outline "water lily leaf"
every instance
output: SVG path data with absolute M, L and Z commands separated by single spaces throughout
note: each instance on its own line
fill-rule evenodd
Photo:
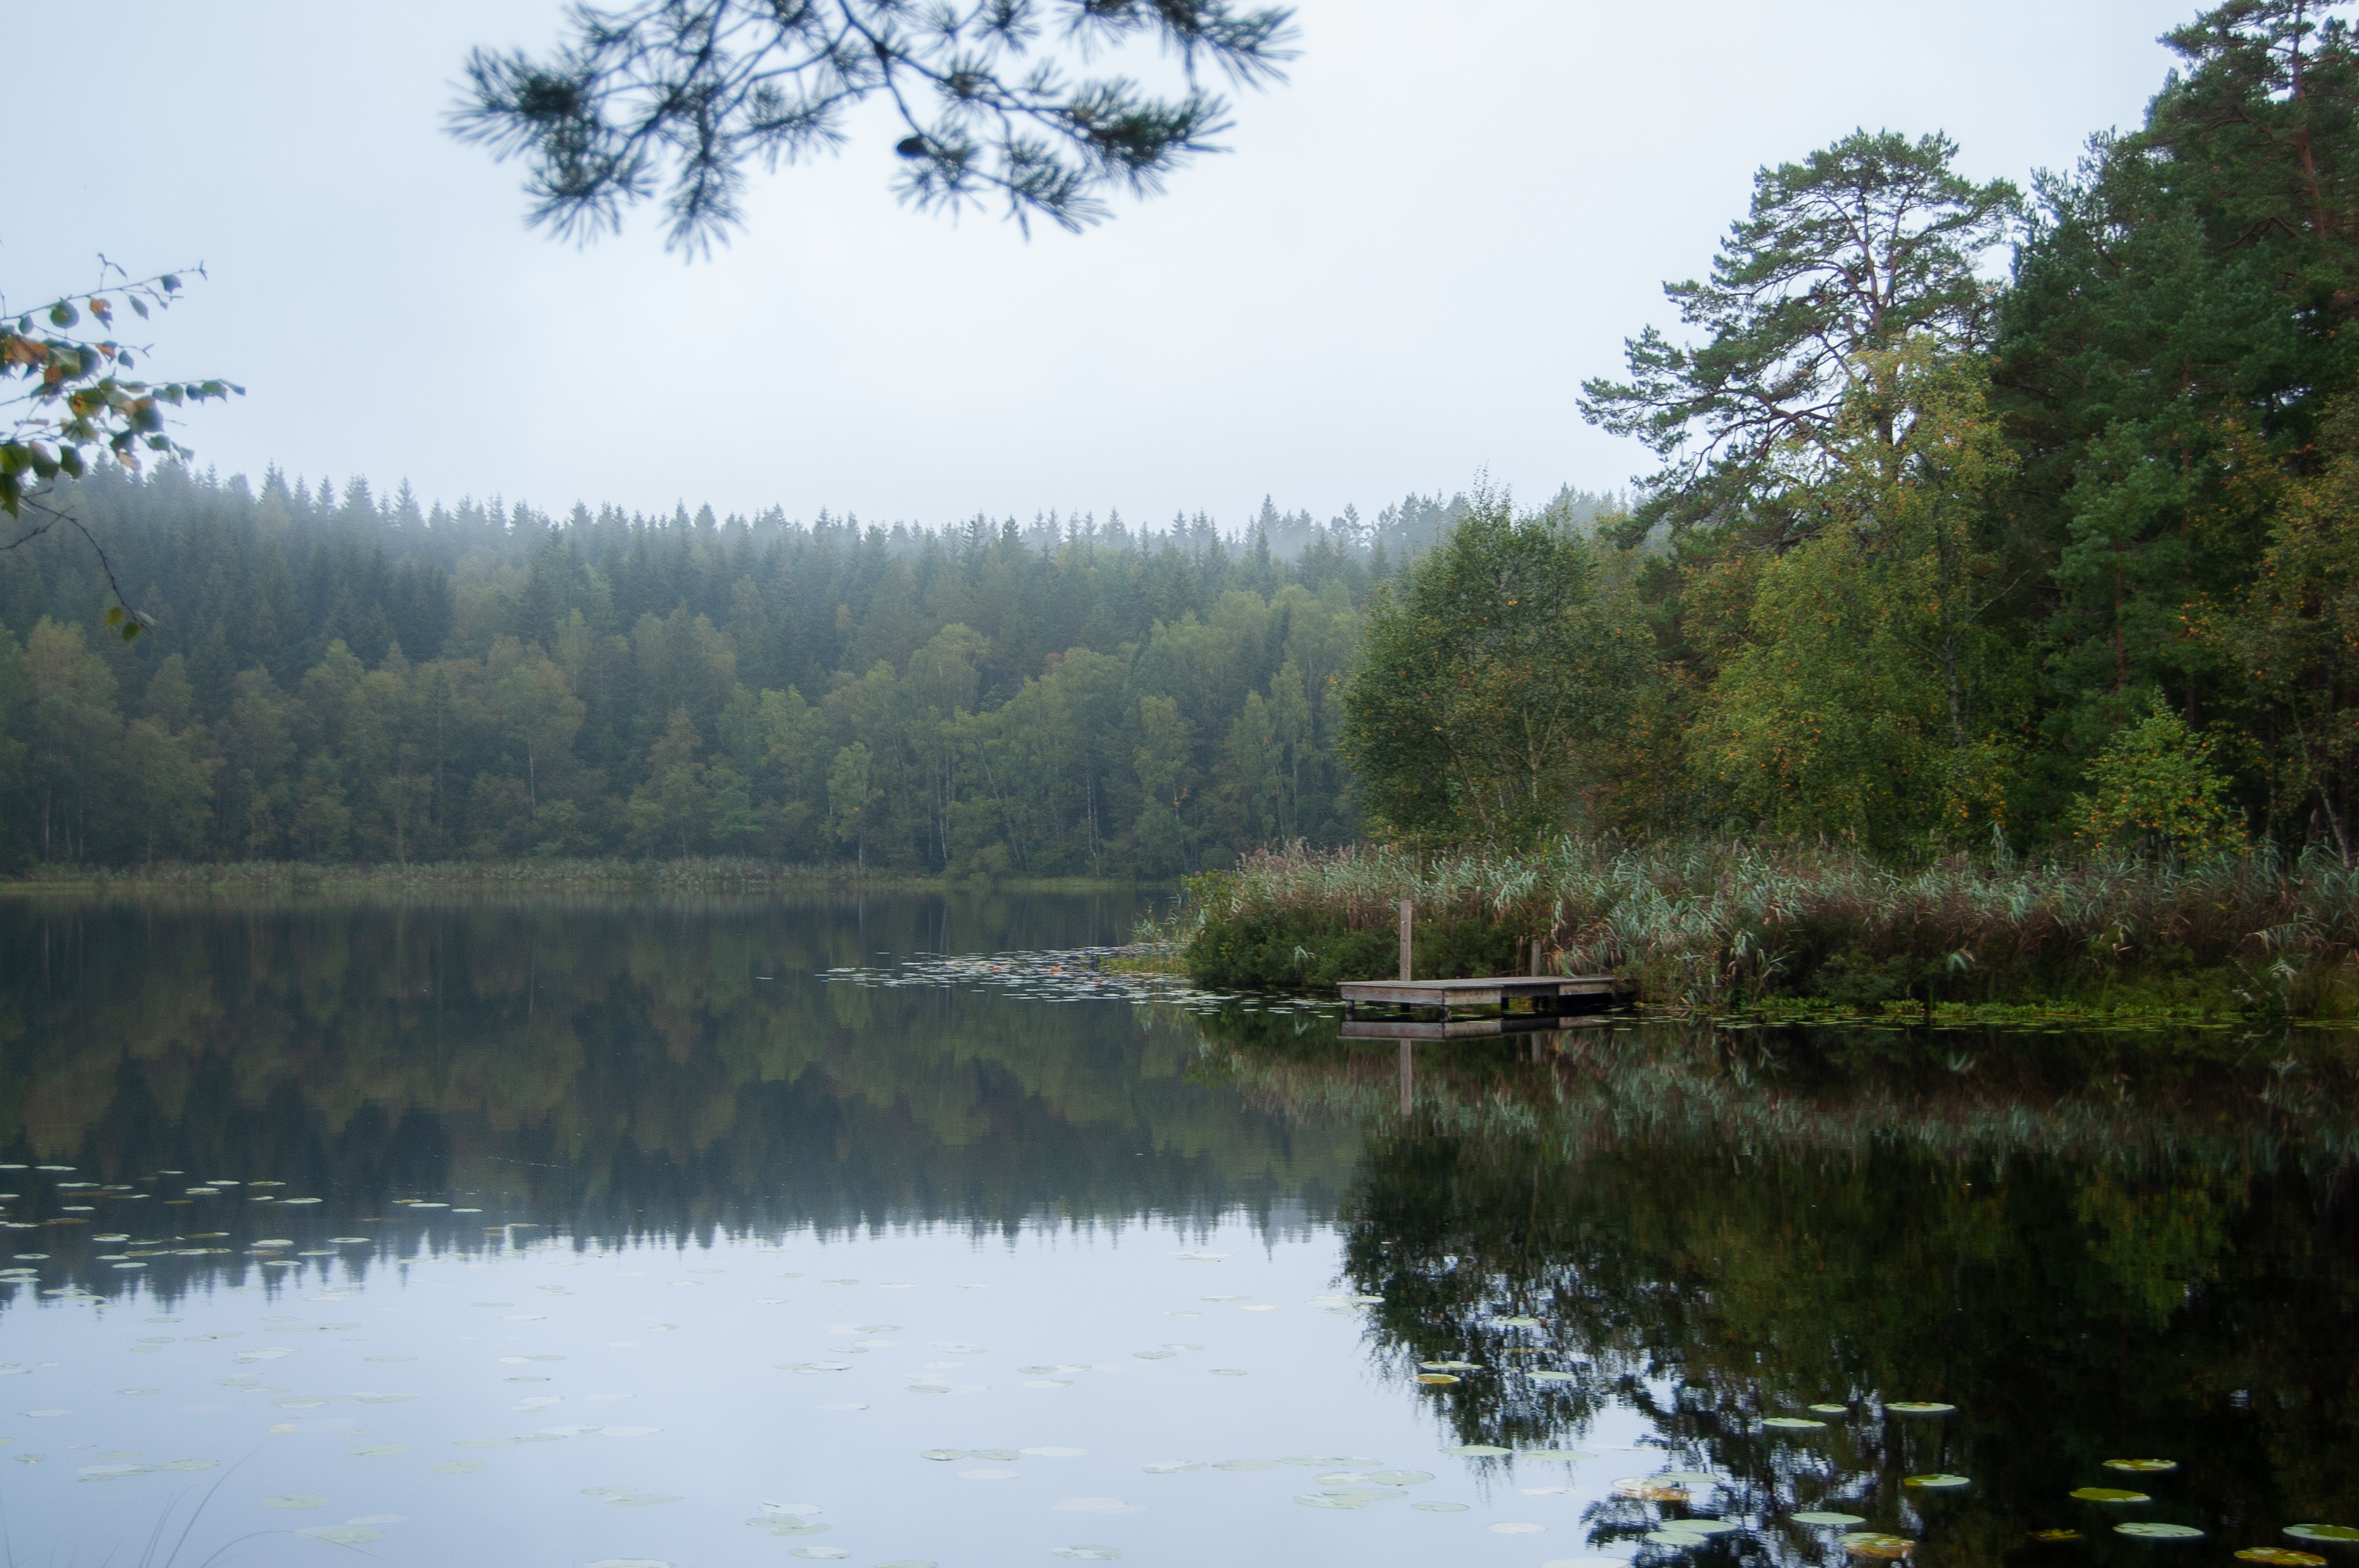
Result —
M 1594 1454 L 1574 1449 L 1519 1449 L 1516 1451 L 1517 1457 L 1536 1461 L 1571 1464 L 1597 1458 Z
M 2144 1503 L 2151 1500 L 2147 1494 L 2125 1489 L 2090 1487 L 2073 1489 L 2069 1496 L 2084 1501 L 2116 1504 Z
M 1151 1463 L 1142 1467 L 1145 1473 L 1156 1475 L 1187 1473 L 1204 1469 L 1204 1462 L 1185 1460 L 1165 1460 Z
M 1843 1415 L 1849 1413 L 1849 1407 L 1843 1404 L 1829 1403 L 1816 1403 L 1806 1407 L 1815 1413 L 1832 1415 Z
M 1436 1478 L 1432 1473 L 1417 1470 L 1396 1469 L 1368 1472 L 1365 1478 L 1371 1485 L 1403 1487 L 1429 1483 Z
M 2147 1458 L 2144 1459 L 2110 1459 L 2103 1462 L 2105 1467 L 2118 1471 L 2135 1473 L 2165 1473 L 2176 1470 L 2179 1466 L 2175 1460 Z
M 1971 1486 L 1971 1479 L 1964 1476 L 1944 1473 L 1935 1473 L 1905 1477 L 1903 1483 L 1905 1487 L 1934 1490 L 1954 1489 Z
M 1506 1448 L 1490 1444 L 1473 1444 L 1443 1448 L 1440 1452 L 1460 1456 L 1479 1457 L 1504 1456 L 1513 1452 Z
M 1664 1484 L 1649 1478 L 1634 1477 L 1614 1481 L 1612 1489 L 1613 1496 L 1622 1498 L 1658 1502 L 1684 1503 L 1690 1499 L 1690 1493 L 1683 1487 Z
M 1551 1369 L 1532 1369 L 1527 1374 L 1534 1381 L 1546 1382 L 1571 1382 L 1578 1379 L 1579 1374 L 1569 1371 Z
M 1878 1560 L 1896 1561 L 1906 1558 L 1913 1552 L 1916 1542 L 1910 1539 L 1883 1532 L 1856 1532 L 1842 1537 L 1842 1542 L 1847 1553 Z
M 1958 1408 L 1952 1403 L 1935 1401 L 1887 1401 L 1884 1409 L 1897 1413 L 1914 1415 L 1935 1415 L 1951 1413 Z
M 2180 1541 L 2201 1539 L 2206 1533 L 2200 1529 L 2180 1524 L 2147 1521 L 2135 1521 L 2114 1525 L 2114 1532 L 2139 1539 Z
M 1650 1543 L 1678 1549 L 1682 1549 L 1704 1545 L 1710 1541 L 1707 1535 L 1668 1528 L 1647 1533 L 1642 1539 Z
M 1708 1535 L 1727 1532 L 1745 1528 L 1741 1521 L 1714 1519 L 1686 1519 L 1666 1522 L 1665 1528 Z
M 2349 1543 L 2359 1542 L 2359 1528 L 2346 1526 L 2312 1523 L 2299 1523 L 2286 1527 L 2284 1533 L 2298 1539 L 2332 1543 Z
M 1430 1371 L 1460 1372 L 1476 1369 L 1476 1364 L 1462 1359 L 1424 1361 L 1419 1363 L 1421 1368 Z
M 1804 1418 L 1786 1417 L 1770 1417 L 1764 1420 L 1762 1423 L 1765 1427 L 1780 1430 L 1805 1431 L 1825 1430 L 1826 1422 Z
M 1863 1517 L 1837 1511 L 1814 1510 L 1794 1513 L 1787 1517 L 1792 1521 L 1811 1526 L 1832 1527 L 1845 1527 L 1866 1522 Z
M 2038 1541 L 2055 1543 L 2078 1541 L 2083 1539 L 2082 1532 L 2076 1530 L 2062 1528 L 2052 1528 L 2031 1532 L 2029 1539 Z
M 1662 1472 L 1648 1478 L 1656 1482 L 1695 1487 L 1713 1487 L 1722 1484 L 1722 1478 L 1709 1473 L 1690 1471 Z
M 1438 1372 L 1422 1372 L 1418 1374 L 1415 1380 L 1421 1384 L 1431 1386 L 1442 1386 L 1457 1384 L 1461 1381 L 1460 1378 L 1452 1374 Z
M 826 1533 L 832 1528 L 827 1523 L 810 1521 L 788 1516 L 766 1514 L 746 1519 L 745 1524 L 780 1538 L 800 1538 Z
M 2270 1547 L 2256 1547 L 2240 1551 L 2234 1554 L 2241 1560 L 2267 1564 L 2271 1568 L 2325 1568 L 2327 1559 L 2321 1555 L 2285 1548 Z

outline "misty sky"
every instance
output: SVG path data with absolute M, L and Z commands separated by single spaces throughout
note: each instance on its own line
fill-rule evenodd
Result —
M 1812 0 L 1643 5 L 1576 0 L 1305 0 L 1292 86 L 1241 96 L 1230 156 L 1200 161 L 1152 200 L 1078 237 L 973 212 L 955 224 L 896 204 L 889 130 L 873 127 L 840 157 L 754 179 L 748 230 L 708 263 L 666 254 L 652 213 L 584 251 L 523 228 L 520 173 L 447 137 L 441 121 L 471 45 L 544 45 L 559 34 L 556 0 L 408 0 L 397 6 L 136 2 L 101 13 L 0 0 L 6 38 L 48 40 L 11 78 L 16 203 L 0 235 L 0 285 L 14 309 L 92 282 L 97 252 L 139 273 L 203 261 L 212 278 L 149 330 L 158 373 L 227 375 L 250 395 L 190 416 L 179 436 L 221 470 L 410 481 L 424 499 L 761 509 L 930 524 L 1058 509 L 1154 524 L 1201 509 L 1234 529 L 1270 493 L 1283 510 L 1373 512 L 1406 492 L 1462 490 L 1482 468 L 1524 498 L 1625 484 L 1647 455 L 1583 426 L 1574 405 L 1581 378 L 1619 370 L 1621 341 L 1651 320 L 1671 325 L 1660 281 L 1700 275 L 1759 166 L 1798 157 L 1855 127 L 1950 131 L 1977 178 L 2069 165 L 2092 131 L 2135 124 L 2169 64 L 2155 36 L 2194 14 L 2194 0 L 1987 0 L 1973 5 Z

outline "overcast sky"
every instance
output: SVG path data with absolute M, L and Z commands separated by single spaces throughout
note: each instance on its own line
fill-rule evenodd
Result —
M 651 214 L 584 251 L 524 229 L 519 177 L 440 129 L 471 45 L 543 45 L 559 35 L 556 0 L 406 0 L 399 5 L 130 3 L 95 15 L 0 0 L 7 38 L 63 37 L 10 80 L 13 200 L 0 234 L 0 286 L 15 308 L 91 282 L 98 252 L 138 272 L 202 261 L 212 276 L 150 330 L 159 373 L 224 374 L 249 396 L 191 416 L 179 436 L 222 470 L 411 482 L 422 496 L 749 512 L 770 506 L 929 524 L 1059 509 L 1158 524 L 1201 509 L 1233 529 L 1270 493 L 1283 510 L 1372 513 L 1408 492 L 1454 492 L 1484 469 L 1523 498 L 1625 484 L 1647 455 L 1583 426 L 1574 405 L 1581 378 L 1619 370 L 1621 341 L 1651 320 L 1671 326 L 1660 282 L 1701 274 L 1760 166 L 1796 158 L 1858 126 L 1951 133 L 1977 178 L 2069 165 L 2092 131 L 2135 124 L 2169 64 L 2156 35 L 2193 15 L 2193 0 L 1609 4 L 1597 0 L 1304 0 L 1292 85 L 1240 96 L 1230 155 L 1199 161 L 1152 200 L 1078 237 L 972 213 L 956 224 L 896 204 L 889 134 L 866 135 L 839 157 L 753 179 L 749 228 L 708 263 L 667 254 Z

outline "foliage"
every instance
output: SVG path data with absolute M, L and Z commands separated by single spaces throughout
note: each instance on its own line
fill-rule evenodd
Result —
M 1626 345 L 1630 381 L 1594 378 L 1583 384 L 1583 416 L 1616 434 L 1635 436 L 1665 462 L 1625 530 L 1635 539 L 1659 523 L 1788 542 L 1805 526 L 1779 501 L 1787 490 L 1813 483 L 1836 459 L 1846 398 L 1864 373 L 1863 357 L 1923 336 L 1946 351 L 1971 351 L 1987 341 L 1992 298 L 1975 269 L 1984 255 L 2006 238 L 2020 198 L 2006 180 L 1976 186 L 1951 169 L 1956 145 L 1938 132 L 1918 139 L 1861 130 L 1801 161 L 1757 172 L 1749 215 L 1733 224 L 1706 280 L 1667 284 L 1664 292 L 1704 341 L 1687 348 L 1650 327 Z
M 1482 492 L 1443 546 L 1417 561 L 1395 592 L 1381 593 L 1371 605 L 1363 663 L 1344 696 L 1343 751 L 1358 771 L 1363 807 L 1375 825 L 1399 838 L 1428 842 L 1527 842 L 1565 827 L 1580 814 L 1582 787 L 1594 776 L 1604 742 L 1623 729 L 1652 650 L 1643 630 L 1606 602 L 1591 544 L 1552 515 L 1516 516 L 1507 497 Z
M 2067 999 L 2101 1009 L 2118 1000 L 2225 1011 L 2349 1011 L 2359 999 L 2359 874 L 2318 853 L 2287 864 L 2266 854 L 2184 860 L 2110 857 L 1976 865 L 1961 857 L 1904 874 L 1855 848 L 1706 840 L 1646 844 L 1567 836 L 1536 850 L 1423 856 L 1383 847 L 1255 854 L 1236 871 L 1196 882 L 1182 931 L 1192 967 L 1228 984 L 1302 985 L 1392 975 L 1397 901 L 1413 899 L 1420 925 L 1483 927 L 1514 938 L 1503 952 L 1465 949 L 1466 973 L 1521 972 L 1523 944 L 1542 938 L 1547 972 L 1619 975 L 1653 1005 L 1723 1010 L 1778 997 L 1820 997 L 1854 1006 Z
M 2190 730 L 2158 694 L 2147 717 L 2118 733 L 2093 762 L 2089 773 L 2093 792 L 2074 799 L 2080 836 L 2093 844 L 2119 849 L 2207 855 L 2241 849 L 2244 840 L 2241 820 L 2227 799 L 2227 781 L 2212 762 L 2216 741 Z
M 1982 622 L 2008 589 L 1985 525 L 1986 499 L 2012 465 L 1984 407 L 1980 367 L 1915 338 L 1892 350 L 1861 356 L 1861 372 L 1825 443 L 1829 472 L 1807 500 L 1813 524 L 1805 541 L 1756 565 L 1746 637 L 1728 652 L 1704 697 L 1693 743 L 1696 764 L 1738 817 L 1777 832 L 1847 836 L 1891 855 L 1973 838 L 2005 815 L 2005 783 L 2027 675 L 2015 650 Z
M 9 311 L 1 297 L 0 327 L 0 405 L 10 408 L 0 434 L 0 511 L 17 519 L 28 504 L 45 520 L 0 547 L 12 552 L 63 522 L 83 534 L 105 569 L 114 600 L 106 619 L 127 643 L 147 629 L 147 619 L 127 605 L 105 557 L 77 519 L 41 503 L 44 486 L 87 473 L 90 457 L 102 452 L 126 470 L 138 470 L 142 452 L 183 458 L 193 455 L 164 435 L 165 409 L 243 394 L 243 388 L 219 380 L 152 384 L 128 376 L 149 351 L 122 344 L 112 337 L 92 338 L 74 334 L 85 316 L 111 332 L 118 299 L 144 321 L 176 300 L 183 285 L 176 273 L 136 280 L 102 261 L 102 291 L 55 298 L 21 313 Z
M 619 226 L 622 211 L 669 180 L 669 245 L 701 252 L 740 222 L 746 165 L 790 163 L 843 145 L 852 111 L 882 97 L 900 121 L 901 195 L 920 208 L 957 210 L 995 196 L 1020 224 L 1037 214 L 1071 230 L 1103 217 L 1108 189 L 1148 194 L 1227 128 L 1225 102 L 1198 82 L 1199 66 L 1212 65 L 1239 83 L 1279 81 L 1292 29 L 1288 7 L 1240 8 L 1223 0 L 964 0 L 919 10 L 901 0 L 644 0 L 615 13 L 576 5 L 568 39 L 550 58 L 476 49 L 466 64 L 470 95 L 451 116 L 458 135 L 528 161 L 533 221 L 583 238 Z M 1069 76 L 1068 60 L 1088 62 L 1147 39 L 1179 56 L 1187 83 L 1178 97 L 1155 97 L 1125 75 Z
M 879 876 L 1172 877 L 1287 837 L 1340 843 L 1357 828 L 1335 734 L 1364 598 L 1393 560 L 1450 514 L 1413 498 L 1366 525 L 1266 512 L 1251 545 L 1222 540 L 1202 519 L 1147 534 L 1113 520 L 978 521 L 943 533 L 864 528 L 847 518 L 544 516 L 525 506 L 420 508 L 406 491 L 381 501 L 364 483 L 216 481 L 171 466 L 143 479 L 104 473 L 61 487 L 53 504 L 89 525 L 146 599 L 156 625 L 135 647 L 90 645 L 75 632 L 103 589 L 94 563 L 65 551 L 25 552 L 0 588 L 0 866 L 289 859 L 352 864 L 687 855 L 862 866 Z M 839 840 L 831 777 L 842 750 L 870 759 L 861 833 Z M 1291 560 L 1260 547 L 1268 533 L 1292 540 Z

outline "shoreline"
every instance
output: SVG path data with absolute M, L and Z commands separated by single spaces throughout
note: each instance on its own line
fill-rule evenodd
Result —
M 1019 894 L 1093 894 L 1160 889 L 1161 884 L 1113 878 L 996 878 L 860 874 L 850 868 L 783 864 L 748 860 L 692 859 L 686 860 L 515 860 L 324 866 L 304 862 L 169 863 L 149 867 L 47 869 L 0 879 L 0 898 L 288 895 L 393 896 L 451 893 L 643 896 L 690 893 L 839 897 L 916 893 L 974 897 Z

